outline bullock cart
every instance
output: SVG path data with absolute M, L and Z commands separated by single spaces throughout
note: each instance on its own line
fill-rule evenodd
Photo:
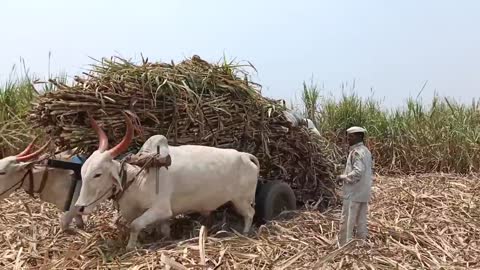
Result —
M 135 136 L 130 153 L 135 153 L 150 136 L 160 134 L 166 136 L 170 146 L 192 144 L 235 149 L 255 155 L 260 163 L 260 181 L 256 193 L 256 219 L 262 221 L 271 220 L 283 210 L 293 210 L 305 204 L 318 202 L 319 207 L 327 207 L 337 203 L 336 186 L 334 179 L 337 149 L 328 143 L 320 134 L 312 134 L 306 125 L 292 118 L 284 102 L 262 97 L 260 86 L 249 80 L 249 75 L 242 66 L 230 63 L 210 64 L 196 55 L 178 64 L 170 63 L 152 63 L 144 59 L 139 64 L 119 58 L 104 59 L 94 65 L 90 72 L 76 78 L 71 86 L 53 81 L 58 90 L 39 95 L 32 108 L 30 120 L 49 135 L 60 150 L 77 149 L 77 153 L 86 158 L 97 148 L 98 141 L 86 114 L 92 115 L 106 132 L 111 145 L 119 143 L 125 131 L 125 123 L 121 112 L 127 110 L 135 116 Z M 49 160 L 49 166 L 76 171 L 65 210 L 69 209 L 75 199 L 81 183 L 80 170 L 83 161 L 69 161 Z

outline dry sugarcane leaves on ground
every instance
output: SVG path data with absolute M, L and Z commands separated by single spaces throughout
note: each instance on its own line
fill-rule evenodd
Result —
M 268 269 L 478 269 L 480 265 L 478 258 L 480 254 L 480 217 L 479 178 L 474 176 L 466 177 L 434 174 L 404 178 L 379 177 L 375 184 L 374 197 L 370 209 L 370 240 L 363 246 L 354 242 L 338 250 L 336 245 L 339 209 L 334 209 L 324 213 L 313 211 L 302 211 L 290 219 L 277 221 L 257 229 L 248 238 L 231 232 L 215 234 L 215 230 L 200 234 L 201 228 L 196 222 L 185 218 L 180 218 L 172 223 L 173 240 L 156 242 L 162 237 L 146 232 L 142 234 L 143 249 L 128 253 L 124 251 L 127 234 L 109 223 L 112 217 L 111 206 L 106 202 L 87 223 L 86 231 L 77 230 L 72 233 L 60 233 L 58 225 L 58 212 L 49 205 L 28 197 L 22 192 L 12 196 L 1 204 L 0 228 L 2 232 L 0 268 L 9 269 L 60 269 L 162 269 L 168 264 L 174 269 L 207 269 L 200 266 L 205 263 L 210 269 Z
M 77 148 L 90 154 L 97 146 L 97 139 L 87 120 L 86 111 L 89 111 L 106 131 L 112 146 L 123 138 L 125 125 L 121 110 L 128 109 L 138 117 L 136 124 L 138 131 L 133 143 L 138 147 L 152 135 L 161 134 L 167 137 L 170 145 L 195 144 L 231 148 L 251 153 L 257 156 L 261 165 L 261 177 L 268 179 L 284 180 L 294 188 L 299 201 L 307 201 L 320 197 L 325 198 L 325 206 L 335 203 L 334 165 L 339 152 L 322 137 L 311 135 L 306 127 L 293 127 L 283 113 L 287 109 L 278 102 L 261 96 L 260 86 L 248 80 L 246 71 L 236 66 L 209 64 L 197 56 L 177 64 L 143 62 L 137 65 L 122 59 L 104 60 L 96 66 L 83 78 L 78 77 L 72 86 L 57 84 L 59 90 L 43 94 L 36 100 L 29 119 L 46 131 L 63 150 Z

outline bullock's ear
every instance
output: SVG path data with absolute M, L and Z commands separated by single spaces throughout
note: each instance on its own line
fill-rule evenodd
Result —
M 11 165 L 12 168 L 17 171 L 22 170 L 26 170 L 32 168 L 35 162 L 36 161 L 32 161 L 30 162 L 16 162 L 12 164 Z
M 119 171 L 115 166 L 111 166 L 110 169 L 112 177 L 114 180 L 115 185 L 121 190 L 123 189 L 122 187 L 120 175 Z

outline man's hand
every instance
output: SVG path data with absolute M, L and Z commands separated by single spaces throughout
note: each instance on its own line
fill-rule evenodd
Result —
M 336 180 L 337 182 L 337 184 L 341 184 L 342 183 L 346 180 L 347 176 L 343 174 L 342 175 L 338 175 Z

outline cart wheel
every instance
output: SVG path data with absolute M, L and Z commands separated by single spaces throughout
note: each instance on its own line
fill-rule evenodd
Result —
M 293 191 L 289 185 L 283 182 L 277 181 L 269 181 L 259 185 L 257 192 L 256 201 L 256 216 L 262 224 L 263 223 L 272 220 L 278 216 L 282 211 L 289 210 L 296 210 L 296 200 L 295 195 Z

